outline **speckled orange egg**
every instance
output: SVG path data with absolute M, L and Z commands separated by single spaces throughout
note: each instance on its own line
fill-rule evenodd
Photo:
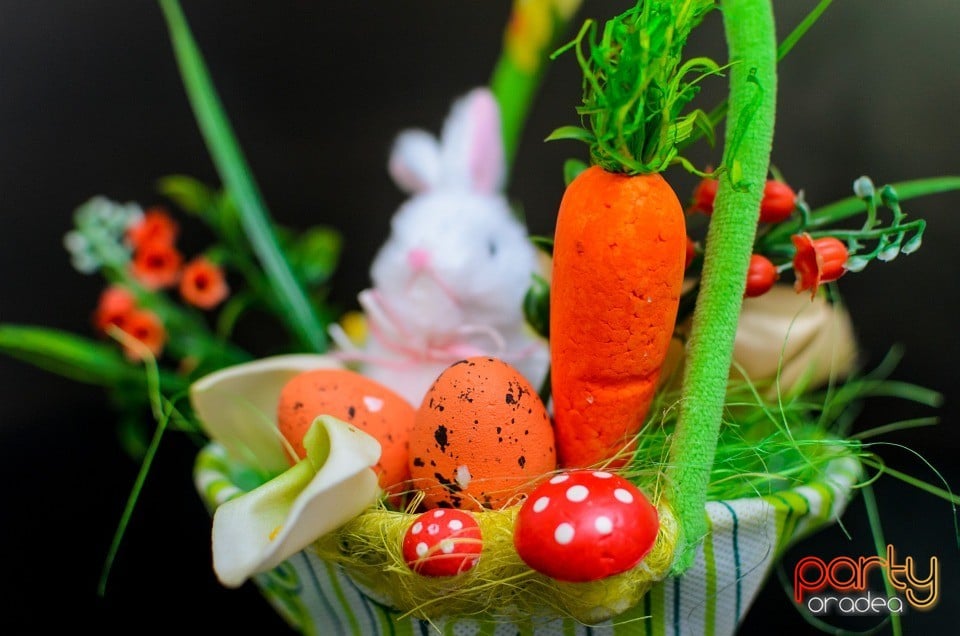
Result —
M 342 369 L 318 369 L 299 374 L 286 383 L 280 394 L 277 412 L 278 429 L 291 444 L 301 458 L 305 456 L 302 439 L 316 417 L 325 414 L 338 418 L 369 434 L 380 442 L 382 449 L 381 458 L 375 467 L 381 487 L 390 492 L 397 492 L 405 487 L 409 477 L 408 462 L 409 437 L 415 414 L 414 408 L 404 399 L 385 386 L 358 373 Z
M 449 507 L 474 510 L 503 507 L 534 486 L 537 477 L 556 468 L 556 456 L 553 429 L 546 409 L 533 387 L 514 367 L 497 358 L 475 357 L 455 363 L 442 372 L 426 394 L 417 412 L 410 440 L 410 471 L 414 487 L 425 491 L 424 505 L 428 507 Z

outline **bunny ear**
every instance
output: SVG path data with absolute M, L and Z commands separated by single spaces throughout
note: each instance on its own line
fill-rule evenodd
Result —
M 408 130 L 399 134 L 392 149 L 388 164 L 389 173 L 397 185 L 407 193 L 418 193 L 436 185 L 440 177 L 440 150 L 436 137 L 422 130 Z
M 442 165 L 444 172 L 444 180 L 453 184 L 466 186 L 481 192 L 490 193 L 497 191 L 503 186 L 505 163 L 498 103 L 489 89 L 482 87 L 473 90 L 455 102 L 443 128 L 441 140 Z

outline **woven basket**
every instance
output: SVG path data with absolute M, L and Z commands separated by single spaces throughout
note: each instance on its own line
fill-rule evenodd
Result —
M 263 595 L 292 627 L 303 634 L 371 635 L 440 633 L 461 635 L 482 634 L 535 634 L 540 635 L 670 633 L 733 634 L 775 563 L 791 544 L 835 521 L 843 512 L 861 468 L 854 458 L 838 458 L 827 465 L 821 480 L 768 496 L 707 502 L 706 509 L 710 530 L 698 552 L 694 565 L 680 577 L 668 578 L 653 586 L 640 602 L 604 622 L 587 626 L 573 619 L 556 616 L 525 616 L 515 619 L 484 616 L 439 616 L 424 620 L 371 597 L 344 567 L 320 559 L 313 547 L 300 552 L 277 567 L 253 578 Z M 231 461 L 222 447 L 210 442 L 197 457 L 194 484 L 210 511 L 243 492 L 231 479 Z

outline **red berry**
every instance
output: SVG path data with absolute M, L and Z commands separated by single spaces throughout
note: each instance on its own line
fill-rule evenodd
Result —
M 419 515 L 407 530 L 403 539 L 402 550 L 406 564 L 418 574 L 434 577 L 452 576 L 469 570 L 475 566 L 479 560 L 482 547 L 482 538 L 479 526 L 475 518 L 468 512 L 455 509 L 434 509 Z
M 719 183 L 717 179 L 713 178 L 704 178 L 696 187 L 693 194 L 693 201 L 691 207 L 691 211 L 699 211 L 709 215 L 712 214 Z
M 756 297 L 764 294 L 771 289 L 779 276 L 775 266 L 768 258 L 758 254 L 752 254 L 747 275 L 747 280 L 745 294 L 746 297 Z
M 763 195 L 761 202 L 759 221 L 766 223 L 774 223 L 781 222 L 789 218 L 796 208 L 796 195 L 792 188 L 784 182 L 769 179 L 765 184 Z

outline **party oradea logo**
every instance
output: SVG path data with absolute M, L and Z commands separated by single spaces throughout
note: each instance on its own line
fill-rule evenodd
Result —
M 918 563 L 911 555 L 899 560 L 893 545 L 887 545 L 885 556 L 874 555 L 854 557 L 838 556 L 829 561 L 815 556 L 808 556 L 800 560 L 794 568 L 794 600 L 815 615 L 868 616 L 880 616 L 890 614 L 903 614 L 906 609 L 929 610 L 937 604 L 940 596 L 940 565 L 937 557 L 931 556 L 928 564 Z

